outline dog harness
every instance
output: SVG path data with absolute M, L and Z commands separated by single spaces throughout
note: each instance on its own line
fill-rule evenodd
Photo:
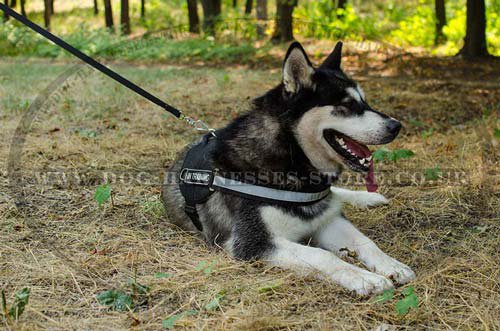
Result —
M 198 230 L 202 231 L 202 225 L 197 212 L 196 205 L 206 202 L 211 195 L 216 191 L 220 191 L 253 200 L 261 201 L 284 205 L 293 205 L 297 206 L 306 205 L 318 202 L 327 197 L 330 193 L 330 184 L 326 182 L 322 182 L 315 185 L 308 192 L 282 190 L 259 185 L 255 185 L 222 176 L 217 169 L 213 167 L 213 160 L 212 156 L 216 146 L 216 136 L 207 133 L 201 140 L 201 141 L 190 148 L 186 154 L 182 167 L 179 173 L 179 185 L 181 193 L 185 200 L 184 210 Z

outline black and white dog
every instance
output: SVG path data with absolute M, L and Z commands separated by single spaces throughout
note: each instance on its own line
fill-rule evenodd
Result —
M 306 191 L 311 182 L 311 173 L 317 173 L 321 179 L 335 179 L 344 165 L 354 171 L 367 173 L 367 192 L 355 191 L 331 187 L 331 193 L 316 203 L 284 204 L 252 199 L 218 190 L 212 193 L 205 202 L 195 205 L 202 228 L 202 234 L 208 243 L 224 248 L 235 258 L 246 260 L 258 259 L 303 273 L 319 275 L 361 295 L 380 292 L 393 287 L 391 280 L 398 284 L 403 284 L 415 279 L 415 273 L 406 265 L 388 256 L 349 222 L 342 213 L 342 204 L 346 202 L 361 207 L 380 205 L 388 202 L 383 196 L 375 192 L 371 154 L 366 145 L 386 144 L 395 139 L 401 127 L 400 122 L 371 108 L 367 103 L 362 89 L 340 69 L 342 43 L 337 44 L 334 50 L 318 68 L 313 67 L 301 45 L 296 42 L 290 46 L 284 61 L 282 83 L 254 101 L 252 109 L 218 131 L 208 158 L 215 169 L 227 173 L 254 173 L 257 185 L 290 191 L 290 179 L 294 190 Z M 178 184 L 165 180 L 162 191 L 162 198 L 171 222 L 189 230 L 197 231 L 192 221 L 185 213 L 185 201 Z M 370 271 L 345 262 L 341 257 L 351 251 Z M 177 174 L 181 171 L 188 149 L 186 149 L 167 172 Z M 262 174 L 269 180 L 261 182 Z M 313 242 L 314 246 L 304 244 Z

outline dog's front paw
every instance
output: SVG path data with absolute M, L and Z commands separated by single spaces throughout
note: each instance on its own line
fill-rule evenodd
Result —
M 374 271 L 387 277 L 391 279 L 396 283 L 402 285 L 407 283 L 415 279 L 417 274 L 413 271 L 410 267 L 403 263 L 395 259 L 391 258 L 381 263 L 376 265 Z
M 357 206 L 363 208 L 374 207 L 376 206 L 387 205 L 390 201 L 381 194 L 373 192 L 361 192 L 361 194 L 357 200 Z
M 339 283 L 348 290 L 355 292 L 357 295 L 364 296 L 380 293 L 386 290 L 390 289 L 394 287 L 391 281 L 384 277 L 360 268 L 356 268 L 343 278 Z

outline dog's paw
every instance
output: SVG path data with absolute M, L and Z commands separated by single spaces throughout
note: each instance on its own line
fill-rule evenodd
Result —
M 364 208 L 386 205 L 390 202 L 390 201 L 381 194 L 373 192 L 360 192 L 358 197 L 356 197 L 356 201 L 355 204 L 357 207 Z
M 388 279 L 384 277 L 357 267 L 356 269 L 351 271 L 347 274 L 343 278 L 339 283 L 348 290 L 356 293 L 357 295 L 364 296 L 381 293 L 386 290 L 390 289 L 394 287 L 392 282 Z
M 393 280 L 397 284 L 402 285 L 407 283 L 415 279 L 417 274 L 413 271 L 410 267 L 403 263 L 393 258 L 388 257 L 390 258 L 385 261 L 377 264 L 374 269 L 375 272 L 383 275 Z

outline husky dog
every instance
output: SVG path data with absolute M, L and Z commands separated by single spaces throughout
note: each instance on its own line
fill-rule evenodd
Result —
M 303 273 L 316 275 L 334 282 L 360 295 L 376 293 L 392 288 L 394 283 L 403 284 L 415 279 L 415 273 L 406 265 L 387 255 L 350 223 L 342 212 L 342 204 L 346 202 L 362 208 L 389 203 L 382 195 L 374 192 L 373 170 L 371 154 L 366 145 L 388 144 L 398 135 L 401 125 L 398 121 L 371 108 L 367 103 L 362 88 L 341 70 L 341 42 L 337 44 L 332 52 L 318 68 L 313 67 L 302 46 L 295 41 L 289 48 L 284 61 L 282 82 L 262 96 L 255 99 L 251 110 L 216 132 L 215 147 L 210 157 L 215 168 L 229 172 L 240 172 L 297 174 L 294 179 L 297 188 L 306 187 L 310 178 L 301 174 L 315 172 L 326 178 L 335 179 L 344 165 L 353 171 L 366 173 L 368 193 L 332 187 L 329 195 L 320 201 L 310 204 L 284 206 L 273 202 L 259 201 L 220 191 L 214 192 L 207 201 L 195 206 L 203 229 L 201 234 L 209 244 L 222 247 L 237 259 L 250 260 L 258 259 Z M 185 202 L 178 185 L 165 181 L 162 190 L 162 198 L 171 222 L 187 230 L 197 231 L 184 209 Z M 262 185 L 284 190 L 289 188 L 286 175 Z M 179 173 L 188 150 L 184 150 L 166 173 Z M 351 251 L 369 271 L 346 262 L 341 258 Z M 310 241 L 314 246 L 302 244 Z

